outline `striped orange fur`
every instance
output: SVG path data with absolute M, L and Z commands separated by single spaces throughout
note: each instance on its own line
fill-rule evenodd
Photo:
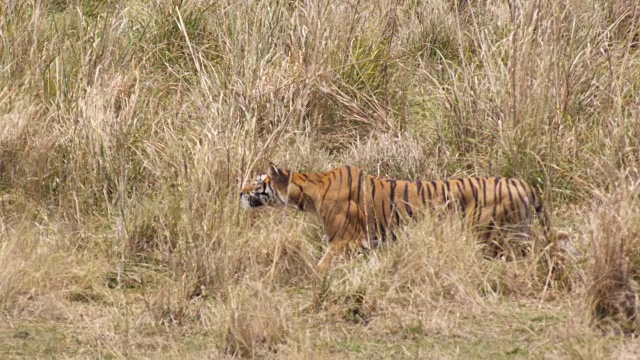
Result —
M 478 228 L 481 238 L 488 239 L 499 229 L 511 227 L 521 236 L 530 235 L 533 210 L 537 214 L 543 226 L 546 236 L 549 230 L 548 217 L 542 206 L 538 191 L 520 179 L 497 177 L 472 177 L 430 181 L 418 181 L 400 180 L 369 175 L 357 167 L 346 166 L 319 173 L 299 173 L 281 169 L 271 163 L 266 174 L 258 176 L 255 182 L 241 191 L 241 202 L 247 209 L 267 205 L 286 205 L 317 215 L 323 223 L 325 236 L 329 243 L 329 248 L 317 266 L 319 270 L 327 270 L 335 255 L 345 251 L 375 246 L 386 239 L 395 239 L 398 227 L 422 214 L 426 210 L 442 209 L 462 214 L 466 224 Z

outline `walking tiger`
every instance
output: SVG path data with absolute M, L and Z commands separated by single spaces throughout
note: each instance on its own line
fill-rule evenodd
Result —
M 253 184 L 242 189 L 240 195 L 242 205 L 246 208 L 286 205 L 318 216 L 323 223 L 325 238 L 330 246 L 316 267 L 320 271 L 327 271 L 334 257 L 342 252 L 374 247 L 388 239 L 395 239 L 397 227 L 419 217 L 425 210 L 461 213 L 466 225 L 476 228 L 480 238 L 489 241 L 495 233 L 504 229 L 509 229 L 521 237 L 527 237 L 531 234 L 532 214 L 536 212 L 548 239 L 549 227 L 548 216 L 542 205 L 539 191 L 520 179 L 501 177 L 471 177 L 429 181 L 412 181 L 373 176 L 354 166 L 343 166 L 325 172 L 303 173 L 281 169 L 271 163 L 266 173 L 258 176 Z M 497 249 L 492 252 L 497 256 Z

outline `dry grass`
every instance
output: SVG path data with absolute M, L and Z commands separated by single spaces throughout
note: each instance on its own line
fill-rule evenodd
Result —
M 329 358 L 413 357 L 437 359 L 467 357 L 635 358 L 640 352 L 637 342 L 637 284 L 640 268 L 640 172 L 640 5 L 635 1 L 385 1 L 164 1 L 31 0 L 2 2 L 0 9 L 0 357 L 200 358 L 204 357 Z M 250 213 L 240 210 L 237 192 L 243 182 L 270 160 L 298 170 L 323 170 L 349 162 L 381 175 L 424 179 L 471 175 L 519 176 L 543 188 L 554 226 L 567 231 L 575 251 L 563 253 L 553 245 L 515 262 L 483 259 L 480 245 L 455 222 L 428 220 L 408 227 L 395 244 L 340 262 L 328 276 L 318 275 L 313 268 L 323 249 L 318 224 L 305 215 L 281 210 Z

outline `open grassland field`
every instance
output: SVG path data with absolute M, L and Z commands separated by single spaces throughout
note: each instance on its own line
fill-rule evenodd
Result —
M 434 0 L 430 1 L 290 0 L 2 0 L 0 7 L 0 357 L 143 358 L 183 359 L 251 357 L 268 358 L 637 358 L 640 354 L 637 284 L 640 273 L 640 3 L 635 0 Z M 563 251 L 552 243 L 514 261 L 483 258 L 480 242 L 456 220 L 428 218 L 405 228 L 394 243 L 337 262 L 325 276 L 314 269 L 325 248 L 319 222 L 290 208 L 249 212 L 241 209 L 238 190 L 271 160 L 291 170 L 322 171 L 348 163 L 376 175 L 425 180 L 467 176 L 517 176 L 541 188 L 554 228 L 568 232 L 572 251 Z

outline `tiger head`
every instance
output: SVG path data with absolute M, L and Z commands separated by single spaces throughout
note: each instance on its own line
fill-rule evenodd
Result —
M 270 164 L 266 174 L 258 175 L 253 183 L 243 188 L 240 193 L 241 203 L 244 208 L 257 208 L 265 205 L 272 206 L 284 205 L 288 203 L 291 198 L 291 194 L 288 190 L 289 186 L 291 173 L 289 171 L 280 169 L 275 164 Z

